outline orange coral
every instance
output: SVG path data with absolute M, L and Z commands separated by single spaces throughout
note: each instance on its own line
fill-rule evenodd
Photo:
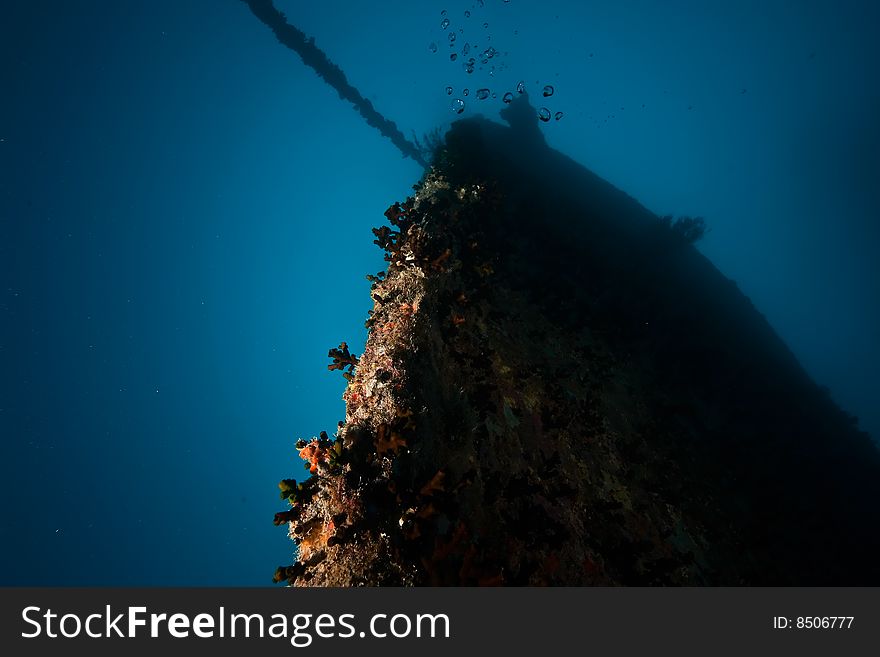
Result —
M 320 450 L 316 444 L 312 443 L 303 448 L 299 453 L 299 457 L 311 464 L 309 470 L 311 474 L 317 474 L 317 467 L 321 457 Z
M 330 442 L 326 432 L 321 432 L 320 438 L 314 438 L 307 443 L 301 441 L 296 445 L 299 451 L 299 455 L 307 464 L 310 474 L 314 475 L 318 474 L 319 465 L 331 466 L 341 454 L 341 441 Z
M 320 522 L 315 523 L 309 527 L 303 536 L 298 539 L 298 545 L 300 553 L 299 560 L 302 562 L 308 561 L 312 554 L 326 548 L 328 539 L 333 536 L 335 529 L 334 523 L 331 519 L 328 523 Z

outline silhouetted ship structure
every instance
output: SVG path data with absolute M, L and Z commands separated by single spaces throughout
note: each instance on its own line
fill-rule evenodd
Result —
M 375 240 L 386 252 L 387 270 L 371 277 L 374 302 L 365 352 L 357 359 L 344 343 L 329 354 L 348 379 L 346 418 L 335 439 L 326 435 L 297 444 L 311 477 L 280 482 L 291 509 L 277 515 L 298 545 L 298 561 L 276 571 L 276 581 L 315 586 L 404 585 L 880 585 L 880 457 L 870 438 L 809 377 L 751 302 L 677 231 L 625 194 L 545 144 L 533 110 L 522 96 L 504 111 L 509 127 L 479 118 L 455 122 L 414 196 L 391 206 Z
M 275 523 L 287 524 L 298 547 L 296 563 L 276 569 L 275 581 L 308 586 L 407 585 L 876 585 L 880 584 L 880 454 L 867 435 L 816 386 L 749 300 L 690 244 L 703 230 L 699 221 L 660 219 L 617 189 L 546 145 L 525 94 L 502 112 L 509 128 L 481 119 L 458 121 L 434 151 L 434 166 L 415 188 L 416 195 L 390 207 L 374 241 L 386 251 L 387 271 L 371 276 L 373 304 L 365 353 L 358 359 L 344 342 L 328 353 L 348 381 L 346 418 L 332 439 L 325 433 L 296 445 L 310 475 L 303 482 L 288 478 L 279 484 L 290 510 L 276 514 Z M 253 14 L 406 156 L 426 165 L 422 151 L 350 84 L 342 70 L 268 0 L 244 0 Z

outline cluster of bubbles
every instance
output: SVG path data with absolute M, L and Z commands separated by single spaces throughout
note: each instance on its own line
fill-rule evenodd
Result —
M 447 31 L 447 38 L 450 48 L 456 49 L 456 42 L 465 41 L 459 52 L 454 51 L 449 54 L 450 61 L 456 62 L 461 55 L 462 59 L 462 70 L 468 75 L 473 74 L 478 67 L 482 71 L 484 66 L 490 66 L 489 75 L 494 77 L 496 69 L 495 63 L 502 54 L 492 45 L 481 48 L 475 43 L 457 38 L 464 35 L 464 28 L 459 28 L 457 33 L 447 11 L 443 9 L 441 13 L 440 29 Z M 560 110 L 554 114 L 546 107 L 540 107 L 536 116 L 543 122 L 548 122 L 553 118 L 558 121 L 564 116 Z M 498 95 L 486 86 L 475 90 L 474 95 L 477 100 L 495 99 Z M 458 97 L 451 101 L 451 110 L 458 115 L 465 111 L 465 101 Z M 552 85 L 545 85 L 542 90 L 543 97 L 547 98 L 553 96 L 555 90 Z M 513 92 L 503 93 L 502 101 L 506 104 L 511 103 L 515 97 Z M 525 83 L 521 80 L 516 87 L 516 93 L 525 94 Z M 445 86 L 446 96 L 452 96 L 455 92 L 453 86 Z M 438 50 L 437 42 L 431 42 L 428 49 L 435 54 Z M 461 92 L 461 96 L 468 97 L 471 89 L 464 87 Z M 470 19 L 473 13 L 467 9 L 464 13 L 464 19 Z M 489 29 L 489 22 L 482 22 L 482 28 Z M 484 7 L 484 0 L 477 0 L 479 7 Z M 491 35 L 485 35 L 486 41 L 491 41 Z M 506 4 L 510 0 L 503 0 Z
M 537 118 L 543 122 L 549 122 L 552 118 L 558 121 L 565 115 L 561 110 L 553 113 L 546 107 L 540 107 L 537 112 Z M 497 94 L 492 92 L 489 88 L 481 88 L 476 90 L 475 95 L 478 100 L 485 100 L 489 98 L 497 98 Z M 455 99 L 452 103 L 451 109 L 457 114 L 461 114 L 465 108 L 464 102 L 460 99 Z M 544 98 L 551 97 L 555 92 L 553 85 L 545 85 L 542 90 L 542 94 Z M 502 95 L 502 103 L 507 104 L 512 103 L 515 97 L 513 92 L 508 91 Z M 516 86 L 516 90 L 517 94 L 524 94 L 526 90 L 525 81 L 520 81 Z M 452 85 L 445 88 L 447 95 L 452 95 L 454 91 Z M 468 96 L 470 92 L 468 88 L 464 88 L 461 95 Z
M 553 115 L 547 107 L 542 107 L 538 109 L 537 116 L 542 122 L 549 122 L 552 116 L 558 122 L 564 115 L 562 111 L 558 111 Z M 555 90 L 552 85 L 545 85 L 542 90 L 542 94 L 545 98 L 550 97 L 554 94 Z M 509 104 L 513 101 L 514 97 L 513 93 L 507 91 L 502 99 L 505 104 Z M 525 82 L 521 81 L 516 85 L 516 90 L 518 94 L 525 94 Z
M 462 66 L 466 73 L 473 73 L 476 68 L 478 59 L 483 66 L 489 64 L 491 60 L 500 54 L 495 48 L 490 46 L 482 50 L 476 57 L 472 56 L 465 61 Z M 467 40 L 461 48 L 461 52 L 450 52 L 450 61 L 456 61 L 459 56 L 467 57 L 473 48 L 475 51 L 478 47 Z M 455 48 L 459 35 L 464 35 L 464 28 L 459 28 L 458 33 L 452 28 L 446 35 L 450 48 Z M 452 23 L 445 10 L 441 10 L 442 19 L 439 27 L 444 31 L 449 29 Z M 438 49 L 437 42 L 431 42 L 428 47 L 432 53 L 436 53 Z M 464 11 L 464 18 L 470 18 L 472 12 Z M 495 68 L 493 64 L 489 75 L 494 75 Z M 491 41 L 491 35 L 486 35 L 486 40 Z M 489 24 L 484 22 L 483 27 L 488 28 Z M 481 1 L 480 6 L 484 6 Z
M 545 107 L 541 107 L 538 111 L 538 118 L 543 122 L 547 122 L 550 120 L 551 114 L 550 110 Z M 542 92 L 543 97 L 549 97 L 553 95 L 555 91 L 554 87 L 551 85 L 544 85 Z M 563 117 L 563 111 L 557 111 L 553 116 L 557 122 Z

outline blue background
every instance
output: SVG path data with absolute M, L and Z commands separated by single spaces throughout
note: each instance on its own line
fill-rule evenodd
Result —
M 293 448 L 295 438 L 333 429 L 344 414 L 342 376 L 326 371 L 327 349 L 346 339 L 359 354 L 370 300 L 364 275 L 384 268 L 369 228 L 382 224 L 385 207 L 407 195 L 421 173 L 308 69 L 237 0 L 85 1 L 9 4 L 0 27 L 2 99 L 0 103 L 0 323 L 0 425 L 4 511 L 0 517 L 0 584 L 268 585 L 275 566 L 292 561 L 293 545 L 270 519 L 281 508 L 276 481 L 305 474 Z M 761 0 L 727 3 L 671 1 L 573 2 L 295 2 L 275 3 L 345 71 L 350 81 L 408 135 L 425 133 L 454 119 L 450 101 L 464 98 L 467 115 L 497 116 L 503 94 L 523 79 L 532 98 L 565 115 L 542 126 L 548 141 L 661 214 L 705 215 L 710 229 L 699 248 L 752 299 L 810 372 L 876 438 L 880 433 L 876 371 L 880 368 L 880 288 L 877 184 L 880 179 L 880 49 L 875 40 L 877 3 Z M 449 57 L 466 43 L 501 53 L 471 75 Z M 478 102 L 473 92 L 487 86 L 498 98 Z M 545 84 L 556 87 L 552 98 L 540 98 Z M 440 29 L 444 9 L 451 28 Z

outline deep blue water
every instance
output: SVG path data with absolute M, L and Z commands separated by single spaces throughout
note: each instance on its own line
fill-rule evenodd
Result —
M 343 378 L 326 370 L 328 348 L 345 339 L 359 354 L 370 300 L 364 275 L 384 267 L 370 231 L 390 203 L 404 198 L 421 173 L 272 35 L 239 0 L 83 1 L 10 4 L 0 25 L 2 97 L 0 104 L 0 266 L 2 487 L 5 511 L 0 518 L 0 584 L 269 584 L 275 565 L 291 562 L 293 545 L 270 521 L 280 506 L 276 481 L 300 472 L 293 441 L 333 428 L 343 416 Z M 876 439 L 880 434 L 877 373 L 880 368 L 880 215 L 876 190 L 880 175 L 880 48 L 873 36 L 880 12 L 875 2 L 761 0 L 727 3 L 669 1 L 577 2 L 299 2 L 279 0 L 275 3 L 345 71 L 350 81 L 407 134 L 423 134 L 456 118 L 450 103 L 462 98 L 466 115 L 497 116 L 502 96 L 522 80 L 533 99 L 563 117 L 541 125 L 548 141 L 660 214 L 702 215 L 710 228 L 700 249 L 754 301 L 808 370 Z M 491 46 L 498 53 L 469 75 L 461 64 Z M 498 97 L 475 98 L 482 87 Z

